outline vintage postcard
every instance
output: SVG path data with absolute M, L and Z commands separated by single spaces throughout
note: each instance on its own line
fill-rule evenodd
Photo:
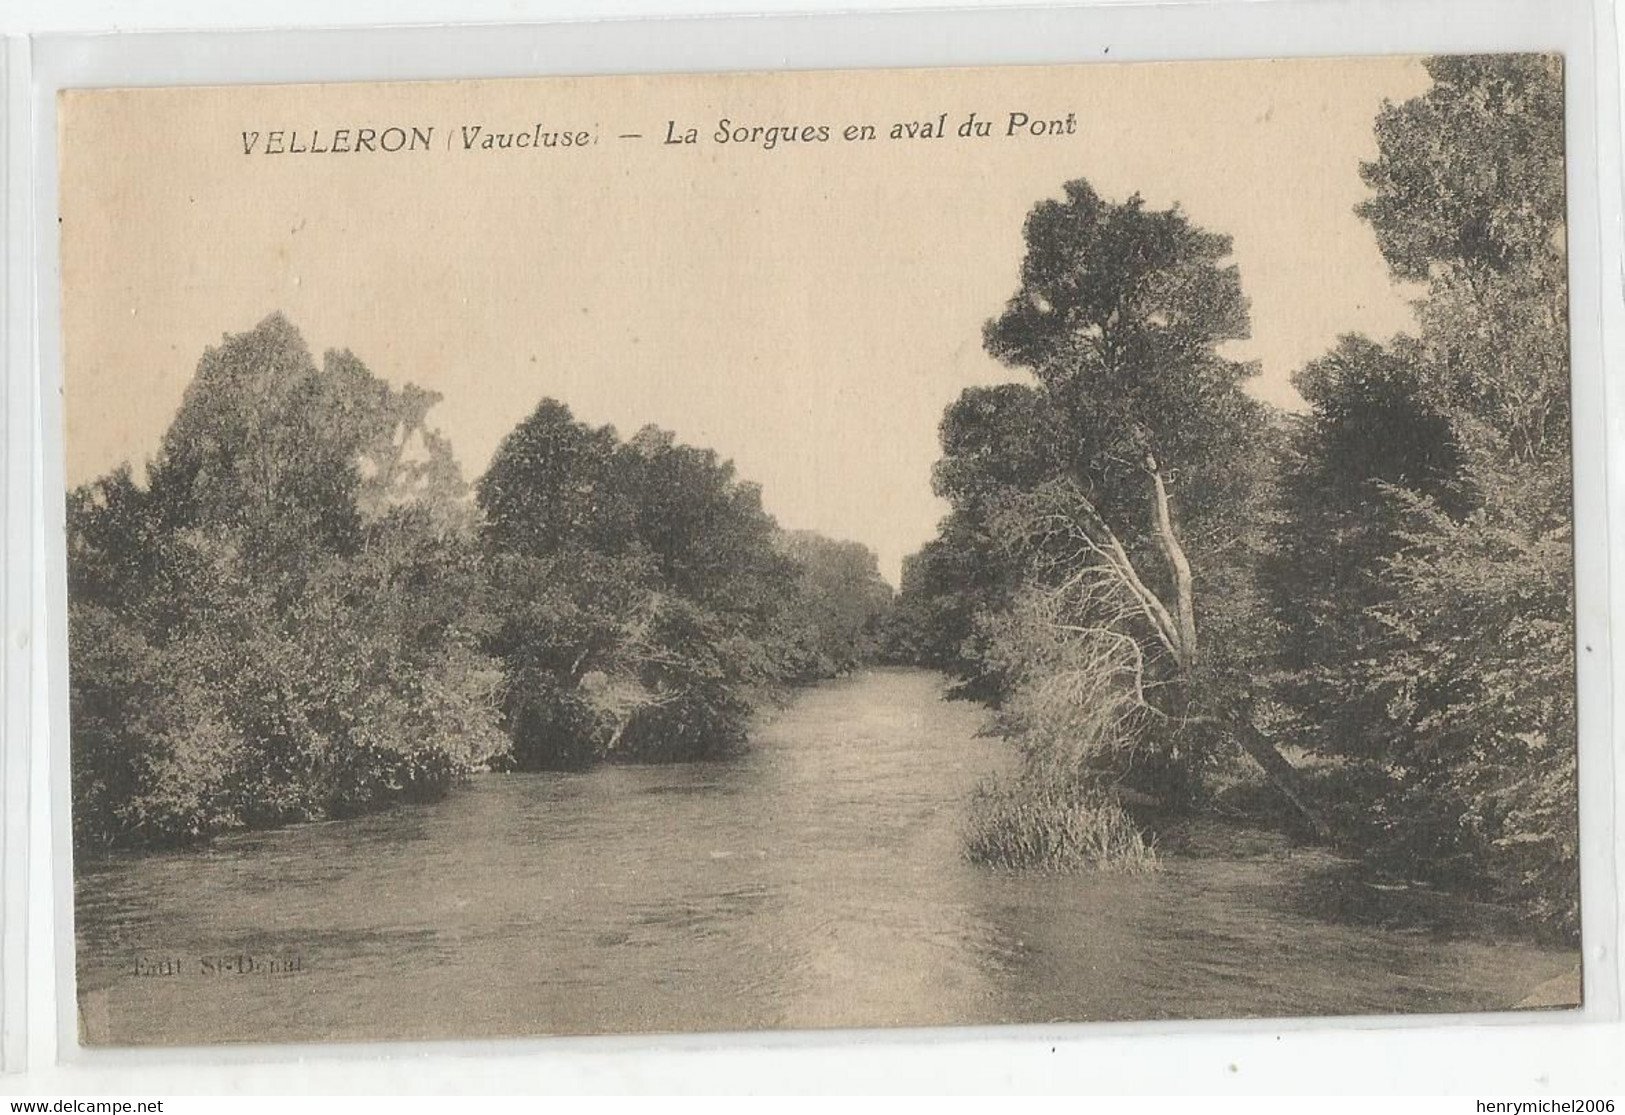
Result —
M 59 100 L 72 797 L 79 1031 L 86 1045 L 141 1045 L 1459 1012 L 1578 1006 L 1581 992 L 1562 58 L 1514 55 L 65 91 Z

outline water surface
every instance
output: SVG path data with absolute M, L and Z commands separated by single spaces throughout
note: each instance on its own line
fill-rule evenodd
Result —
M 807 691 L 757 731 L 748 752 L 727 762 L 478 777 L 446 801 L 354 820 L 227 837 L 201 852 L 119 857 L 81 866 L 77 891 L 81 1025 L 87 1042 L 119 1044 L 481 1037 L 576 1033 L 1471 1011 L 1507 1008 L 1577 968 L 1579 953 L 1518 942 L 1485 910 L 1371 885 L 1354 866 L 1263 832 L 1208 826 L 1182 833 L 1154 876 L 990 872 L 962 860 L 959 835 L 966 799 L 979 779 L 1009 764 L 1008 745 L 978 735 L 980 711 L 941 699 L 941 678 L 921 671 L 883 669 Z

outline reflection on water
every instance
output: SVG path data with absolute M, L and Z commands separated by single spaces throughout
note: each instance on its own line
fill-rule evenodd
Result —
M 119 1043 L 471 1037 L 571 1033 L 1458 1011 L 1506 1008 L 1578 963 L 1577 953 L 1513 943 L 1472 916 L 1417 915 L 1412 898 L 1370 888 L 1344 863 L 1265 834 L 1202 829 L 1152 877 L 988 872 L 962 861 L 958 828 L 970 788 L 1009 759 L 999 741 L 976 737 L 978 710 L 942 701 L 934 674 L 880 670 L 807 692 L 758 732 L 750 752 L 729 762 L 478 778 L 447 801 L 366 818 L 228 838 L 201 852 L 118 858 L 83 866 L 77 891 L 81 1017 L 86 1041 Z M 297 971 L 266 973 L 253 968 L 297 958 Z

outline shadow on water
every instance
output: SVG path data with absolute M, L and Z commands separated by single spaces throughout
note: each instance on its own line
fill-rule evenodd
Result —
M 1164 842 L 1164 870 L 1149 876 L 993 872 L 967 864 L 960 849 L 964 804 L 978 781 L 1011 762 L 1008 748 L 979 734 L 979 711 L 941 698 L 941 679 L 919 671 L 884 669 L 809 690 L 763 725 L 747 751 L 725 762 L 609 767 L 582 774 L 482 774 L 445 801 L 348 821 L 227 837 L 203 851 L 103 858 L 80 865 L 77 893 L 81 1022 L 88 1043 L 414 1039 L 570 1033 L 1074 1021 L 1501 1009 L 1575 966 L 1577 953 L 1518 942 L 1473 910 L 1376 887 L 1353 865 L 1270 834 L 1216 825 L 1183 830 Z M 206 976 L 203 960 L 240 953 L 293 968 Z M 176 974 L 137 975 L 169 960 Z
M 1278 897 L 1280 905 L 1304 916 L 1333 924 L 1394 933 L 1423 933 L 1439 941 L 1487 939 L 1528 944 L 1550 944 L 1550 934 L 1542 934 L 1514 909 L 1399 877 L 1365 864 L 1353 856 L 1327 847 L 1302 834 L 1289 834 L 1241 821 L 1197 817 L 1173 821 L 1159 831 L 1159 849 L 1183 862 L 1202 860 L 1245 860 L 1286 865 Z
M 1307 872 L 1295 885 L 1293 897 L 1296 907 L 1308 915 L 1333 923 L 1392 933 L 1423 934 L 1437 941 L 1493 940 L 1537 944 L 1543 939 L 1516 911 L 1503 906 L 1475 900 L 1418 883 L 1398 881 L 1350 861 L 1338 861 Z

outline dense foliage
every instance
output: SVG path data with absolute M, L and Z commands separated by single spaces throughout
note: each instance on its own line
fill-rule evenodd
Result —
M 712 756 L 742 741 L 753 708 L 788 681 L 816 680 L 850 666 L 859 650 L 821 647 L 814 632 L 824 615 L 868 606 L 863 583 L 825 585 L 821 559 L 836 543 L 784 535 L 762 508 L 759 491 L 712 452 L 676 444 L 668 433 L 649 427 L 622 443 L 613 429 L 578 423 L 564 405 L 548 399 L 504 441 L 477 489 L 500 623 L 490 646 L 507 668 L 504 709 L 516 763 L 523 768 L 575 767 L 606 759 L 691 759 Z M 857 546 L 858 564 L 874 556 Z
M 1134 803 L 1191 809 L 1252 764 L 1312 824 L 1388 868 L 1522 903 L 1548 925 L 1573 930 L 1578 917 L 1571 493 L 1560 60 L 1511 55 L 1432 59 L 1430 90 L 1379 114 L 1361 208 L 1394 277 L 1421 289 L 1415 334 L 1382 342 L 1350 335 L 1294 377 L 1307 411 L 1274 413 L 1244 390 L 1254 368 L 1225 354 L 1248 331 L 1248 307 L 1227 238 L 1134 197 L 1114 203 L 1078 179 L 1030 211 L 1018 287 L 984 332 L 985 345 L 1019 380 L 965 391 L 944 413 L 934 487 L 950 508 L 936 537 L 906 561 L 896 601 L 863 546 L 780 529 L 730 463 L 650 426 L 626 440 L 546 399 L 508 435 L 472 490 L 428 417 L 435 395 L 387 384 L 346 351 L 315 359 L 280 315 L 208 351 L 144 479 L 122 468 L 70 494 L 67 515 L 75 837 L 84 845 L 156 845 L 436 796 L 478 767 L 577 768 L 600 762 L 702 760 L 739 745 L 755 711 L 791 685 L 838 675 L 874 659 L 921 663 L 949 672 L 960 695 L 986 701 L 1023 760 L 1016 776 L 984 786 L 970 806 L 969 852 L 999 866 L 1156 863 Z
M 1112 204 L 1081 180 L 1067 183 L 1063 199 L 1039 202 L 1028 218 L 1020 287 L 984 332 L 988 352 L 1031 376 L 1031 381 L 967 390 L 944 415 L 935 489 L 952 507 L 937 538 L 910 561 L 897 611 L 898 636 L 961 678 L 960 692 L 996 703 L 1002 730 L 1021 744 L 1026 766 L 1017 784 L 978 799 L 1025 826 L 1052 813 L 1058 835 L 1071 831 L 1080 801 L 1113 827 L 1122 824 L 1114 790 L 1125 784 L 1183 805 L 1198 791 L 1200 772 L 1224 758 L 1240 655 L 1251 652 L 1246 606 L 1254 597 L 1249 559 L 1258 546 L 1258 494 L 1272 437 L 1267 413 L 1241 389 L 1255 368 L 1224 357 L 1222 343 L 1247 335 L 1247 309 L 1227 239 L 1195 227 L 1179 209 L 1151 210 L 1137 197 Z M 1047 859 L 1087 842 L 1058 839 L 1041 843 Z
M 793 610 L 786 610 L 778 637 L 785 649 L 784 667 L 790 679 L 803 681 L 842 675 L 886 656 L 885 642 L 891 625 L 893 591 L 880 574 L 876 554 L 860 543 L 833 540 L 811 531 L 792 531 L 781 534 L 778 546 L 798 568 Z
M 988 700 L 1024 757 L 1020 778 L 979 796 L 970 851 L 989 862 L 1138 857 L 1113 794 L 1128 785 L 1174 805 L 1202 801 L 1204 774 L 1245 753 L 1314 825 L 1397 871 L 1479 888 L 1525 903 L 1556 927 L 1577 923 L 1572 551 L 1560 60 L 1545 56 L 1431 59 L 1432 89 L 1377 118 L 1378 158 L 1358 168 L 1373 195 L 1360 206 L 1396 279 L 1425 284 L 1416 334 L 1381 343 L 1351 335 L 1295 377 L 1309 412 L 1271 415 L 1240 390 L 1249 368 L 1223 358 L 1221 344 L 1245 334 L 1247 311 L 1225 238 L 1194 228 L 1181 213 L 1103 201 L 1082 181 L 1031 211 L 1020 288 L 985 332 L 988 350 L 1035 381 L 968 390 L 944 415 L 937 490 L 951 505 L 937 537 L 909 560 L 891 626 L 892 651 L 956 673 L 963 694 Z M 1316 769 L 1317 793 L 1277 747 L 1308 757 Z
M 76 836 L 82 845 L 156 845 L 194 840 L 218 831 L 353 814 L 404 799 L 434 797 L 480 766 L 574 767 L 605 759 L 685 759 L 710 755 L 741 741 L 753 710 L 784 685 L 833 675 L 868 657 L 891 594 L 864 548 L 780 530 L 727 462 L 650 427 L 628 441 L 575 421 L 564 406 L 547 400 L 505 440 L 472 499 L 446 441 L 427 423 L 435 395 L 382 382 L 348 352 L 328 352 L 319 367 L 292 326 L 279 314 L 207 351 L 143 484 L 122 468 L 69 496 L 70 686 Z
M 1375 195 L 1361 207 L 1396 278 L 1426 282 L 1417 335 L 1382 345 L 1352 336 L 1296 380 L 1312 409 L 1301 423 L 1285 478 L 1284 562 L 1277 579 L 1289 702 L 1303 741 L 1357 766 L 1369 791 L 1370 837 L 1387 860 L 1452 882 L 1480 885 L 1530 904 L 1556 924 L 1574 926 L 1578 907 L 1570 440 L 1564 233 L 1561 69 L 1555 57 L 1438 58 L 1427 63 L 1435 84 L 1423 97 L 1385 109 L 1377 122 L 1378 158 L 1361 169 Z
M 319 368 L 290 324 L 275 316 L 207 352 L 142 487 L 123 469 L 71 494 L 68 507 L 72 740 L 75 830 L 82 843 L 159 844 L 196 838 L 217 830 L 352 813 L 406 797 L 438 796 L 461 773 L 503 751 L 494 701 L 501 671 L 480 649 L 478 559 L 461 505 L 461 481 L 447 445 L 425 423 L 435 397 L 412 388 L 394 391 L 347 353 L 329 353 Z

